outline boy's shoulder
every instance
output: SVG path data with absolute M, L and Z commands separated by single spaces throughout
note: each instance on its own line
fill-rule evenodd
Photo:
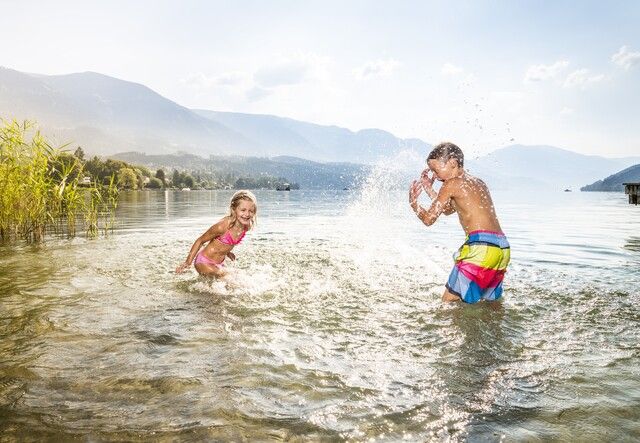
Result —
M 442 189 L 452 194 L 458 191 L 473 190 L 481 190 L 488 191 L 487 186 L 484 181 L 477 177 L 465 172 L 465 174 L 459 177 L 455 177 L 447 180 L 443 183 Z
M 464 175 L 460 177 L 459 176 L 460 181 L 460 185 L 464 184 L 467 185 L 475 186 L 479 185 L 482 186 L 486 186 L 485 182 L 480 178 L 469 173 L 465 171 Z
M 441 189 L 448 190 L 452 190 L 461 188 L 464 184 L 464 178 L 462 177 L 454 177 L 444 181 Z

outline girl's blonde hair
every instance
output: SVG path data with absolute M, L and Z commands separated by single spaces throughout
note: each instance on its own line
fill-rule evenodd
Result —
M 252 229 L 257 222 L 257 200 L 254 194 L 247 190 L 241 190 L 234 193 L 230 200 L 229 211 L 228 215 L 231 220 L 231 226 L 233 226 L 237 220 L 234 212 L 241 200 L 251 201 L 254 205 L 255 211 L 253 216 L 251 220 L 251 227 L 248 229 Z

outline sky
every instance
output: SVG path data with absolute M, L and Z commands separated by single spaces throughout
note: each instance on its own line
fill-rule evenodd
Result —
M 640 1 L 593 2 L 589 1 L 268 1 L 63 1 L 49 2 L 0 0 L 0 66 L 31 73 L 58 74 L 92 71 L 145 85 L 185 107 L 225 111 L 270 114 L 357 130 L 377 127 L 404 138 L 419 138 L 430 143 L 448 140 L 477 155 L 511 144 L 550 145 L 586 154 L 613 157 L 640 156 Z

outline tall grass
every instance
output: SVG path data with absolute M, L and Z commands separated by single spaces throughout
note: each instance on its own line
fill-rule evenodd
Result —
M 105 235 L 115 224 L 114 214 L 117 203 L 117 190 L 112 179 L 109 185 L 105 186 L 95 183 L 87 188 L 82 188 L 79 183 L 83 176 L 83 165 L 80 160 L 51 146 L 32 123 L 12 121 L 0 124 L 0 241 L 19 239 L 35 242 L 42 241 L 47 233 L 63 234 L 71 237 L 75 236 L 80 225 L 90 237 L 98 234 L 100 230 L 99 223 L 102 217 Z

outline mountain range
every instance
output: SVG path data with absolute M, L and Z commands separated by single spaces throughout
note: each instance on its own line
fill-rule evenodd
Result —
M 484 178 L 491 186 L 505 189 L 512 188 L 532 188 L 561 190 L 566 188 L 573 189 L 619 171 L 633 165 L 640 163 L 640 157 L 610 158 L 599 156 L 589 156 L 550 146 L 535 146 L 513 145 L 496 150 L 485 156 L 470 160 L 467 165 L 471 173 Z
M 640 163 L 623 170 L 604 179 L 583 187 L 580 189 L 583 191 L 595 191 L 618 192 L 623 192 L 624 188 L 623 183 L 640 183 Z
M 377 129 L 367 129 L 356 132 L 334 126 L 326 126 L 267 115 L 254 115 L 189 109 L 161 96 L 146 86 L 91 72 L 49 76 L 25 73 L 0 67 L 0 117 L 36 120 L 44 131 L 55 136 L 61 143 L 71 140 L 90 153 L 106 155 L 129 151 L 135 151 L 151 154 L 166 154 L 181 151 L 201 155 L 251 155 L 266 156 L 285 155 L 296 156 L 315 161 L 336 161 L 370 163 L 407 147 L 425 151 L 429 146 L 418 139 L 400 139 L 388 132 Z
M 128 152 L 115 155 L 111 157 L 136 165 L 143 165 L 152 170 L 161 169 L 169 170 L 173 168 L 188 171 L 195 176 L 211 174 L 221 177 L 229 176 L 233 177 L 232 182 L 237 178 L 257 177 L 263 175 L 274 177 L 282 177 L 291 183 L 295 183 L 304 189 L 350 189 L 359 187 L 363 178 L 368 175 L 370 167 L 363 165 L 347 163 L 323 163 L 306 160 L 295 157 L 279 156 L 270 158 L 260 157 L 220 156 L 211 156 L 207 159 L 191 154 L 184 153 L 165 155 L 149 155 L 137 152 Z
M 374 165 L 381 160 L 392 163 L 409 153 L 416 163 L 406 166 L 406 177 L 415 176 L 422 166 L 431 144 L 418 139 L 403 139 L 381 129 L 367 129 L 355 131 L 335 126 L 320 125 L 277 116 L 236 113 L 187 108 L 164 97 L 143 85 L 91 72 L 62 75 L 30 74 L 0 67 L 0 118 L 36 120 L 43 132 L 57 144 L 81 145 L 86 153 L 107 156 L 133 151 L 150 156 L 183 152 L 207 159 L 211 156 L 222 157 L 231 155 L 260 158 L 271 158 L 273 163 L 294 164 L 306 161 L 315 162 L 314 171 L 335 168 L 335 172 L 344 171 L 344 163 Z M 512 145 L 498 149 L 485 156 L 466 160 L 466 167 L 493 185 L 503 188 L 562 189 L 582 186 L 639 163 L 640 157 L 612 158 L 588 156 L 551 146 Z M 275 168 L 274 164 L 253 161 L 249 163 L 257 167 Z M 299 171 L 310 171 L 308 164 Z M 286 170 L 281 164 L 275 169 Z

